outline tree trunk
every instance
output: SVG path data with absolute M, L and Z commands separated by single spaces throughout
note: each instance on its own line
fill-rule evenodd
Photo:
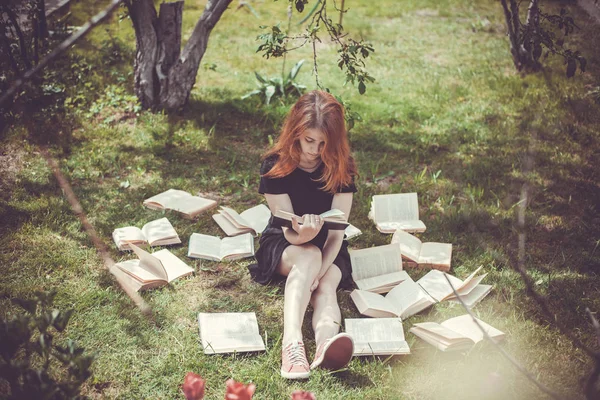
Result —
M 538 61 L 541 50 L 540 44 L 534 38 L 537 36 L 539 24 L 539 13 L 538 0 L 531 0 L 528 9 L 526 23 L 522 26 L 519 14 L 519 3 L 515 0 L 510 0 L 510 8 L 505 0 L 500 0 L 504 11 L 507 28 L 507 33 L 509 37 L 511 53 L 515 67 L 519 71 L 525 72 L 536 71 L 540 69 L 541 65 Z
M 201 59 L 205 53 L 210 33 L 232 0 L 209 0 L 201 17 L 197 23 L 189 40 L 181 52 L 181 27 L 183 8 L 183 0 L 160 4 L 160 17 L 157 13 L 152 0 L 130 0 L 126 2 L 136 35 L 137 50 L 134 69 L 135 83 L 135 92 L 141 103 L 143 108 L 155 110 L 176 110 L 184 106 L 187 102 L 195 81 Z

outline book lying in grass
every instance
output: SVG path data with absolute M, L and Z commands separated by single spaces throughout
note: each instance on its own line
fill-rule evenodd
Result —
M 226 207 L 221 207 L 218 214 L 212 215 L 215 221 L 228 236 L 235 236 L 250 232 L 254 237 L 263 232 L 267 225 L 271 216 L 271 212 L 267 206 L 261 204 L 246 210 L 239 214 L 233 209 Z
M 154 288 L 166 285 L 176 279 L 182 277 L 191 275 L 194 271 L 193 269 L 168 250 L 164 249 L 151 254 L 140 248 L 130 243 L 131 251 L 132 249 L 139 258 L 120 262 L 114 265 L 131 277 L 131 281 L 136 291 Z
M 199 332 L 203 348 L 205 354 L 210 354 L 238 352 L 265 351 L 265 346 L 263 340 L 259 333 L 258 323 L 254 312 L 249 312 L 245 313 L 198 313 Z
M 119 250 L 131 250 L 128 243 L 132 243 L 138 246 L 148 244 L 151 246 L 161 246 L 181 243 L 179 236 L 167 218 L 161 218 L 147 223 L 141 229 L 132 226 L 115 229 L 112 234 L 113 239 Z
M 401 318 L 382 318 L 380 319 L 345 319 L 346 333 L 353 337 L 354 345 L 354 356 L 383 355 L 397 355 L 410 354 L 410 349 L 406 341 Z
M 420 285 L 407 276 L 406 279 L 389 291 L 386 296 L 363 290 L 354 290 L 350 296 L 354 302 L 359 312 L 363 315 L 375 318 L 399 317 L 405 319 L 431 306 L 437 302 L 422 289 Z
M 319 215 L 324 221 L 323 227 L 330 230 L 344 230 L 350 225 L 346 220 L 345 213 L 337 209 L 333 209 Z M 292 226 L 292 218 L 296 218 L 301 226 L 302 222 L 302 218 L 301 217 L 289 212 L 281 210 L 277 210 L 272 219 L 272 225 L 277 226 L 283 226 L 291 228 Z
M 143 205 L 149 209 L 158 210 L 172 210 L 181 213 L 186 218 L 191 219 L 196 217 L 204 211 L 212 208 L 217 205 L 217 201 L 197 196 L 194 196 L 185 191 L 173 189 L 171 189 L 144 200 Z
M 431 344 L 441 351 L 453 351 L 468 350 L 475 344 L 484 339 L 484 335 L 481 330 L 476 324 L 470 315 L 466 314 L 461 316 L 455 317 L 438 324 L 433 322 L 415 323 L 409 331 L 425 341 Z M 504 339 L 505 334 L 499 330 L 478 319 L 477 320 L 478 324 L 483 328 L 493 341 L 498 342 Z
M 478 303 L 489 294 L 492 288 L 492 285 L 477 284 L 471 291 L 460 295 L 461 300 L 470 308 Z M 461 303 L 455 295 L 451 295 L 451 296 L 446 299 L 454 303 Z
M 352 239 L 362 234 L 361 230 L 355 226 L 351 224 L 349 224 L 345 229 L 345 239 L 348 240 Z
M 392 233 L 399 229 L 409 232 L 423 232 L 427 229 L 425 225 L 419 218 L 419 213 L 417 193 L 404 193 L 400 194 L 373 195 L 369 216 L 375 223 L 378 230 L 383 233 Z
M 400 252 L 400 248 L 398 244 L 392 244 L 388 245 L 380 246 L 364 249 L 349 251 L 352 267 L 352 277 L 359 289 L 376 293 L 386 293 L 408 277 L 407 273 L 402 270 L 402 261 Z
M 233 237 L 228 237 L 221 239 L 219 237 L 201 234 L 197 233 L 193 233 L 190 238 L 188 253 L 188 257 L 206 259 L 216 261 L 229 260 L 229 261 L 252 256 L 254 255 L 254 240 L 252 234 L 248 233 Z
M 453 287 L 460 296 L 466 296 L 470 294 L 485 277 L 488 273 L 476 276 L 482 267 L 480 266 L 470 275 L 463 281 L 456 277 L 438 270 L 431 270 L 418 281 L 419 285 L 433 298 L 439 302 L 454 297 Z M 450 285 L 444 276 L 444 275 L 448 277 Z
M 422 267 L 427 267 L 439 269 L 445 271 L 449 271 L 451 266 L 452 244 L 433 242 L 428 242 L 424 243 L 416 237 L 402 230 L 396 230 L 393 235 L 391 243 L 399 243 L 403 260 L 408 262 L 407 265 L 411 265 Z

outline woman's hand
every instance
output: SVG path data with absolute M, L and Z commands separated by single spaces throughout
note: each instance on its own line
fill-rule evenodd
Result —
M 318 234 L 322 227 L 324 223 L 323 219 L 320 216 L 312 214 L 306 214 L 301 218 L 302 225 L 296 218 L 292 218 L 292 229 L 298 234 L 298 238 L 303 242 L 308 242 L 314 238 Z

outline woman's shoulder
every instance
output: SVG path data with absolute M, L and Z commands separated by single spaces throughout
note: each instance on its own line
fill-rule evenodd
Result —
M 262 162 L 260 170 L 260 174 L 263 175 L 269 172 L 273 167 L 279 159 L 279 155 L 277 154 L 272 154 L 268 156 L 262 161 Z

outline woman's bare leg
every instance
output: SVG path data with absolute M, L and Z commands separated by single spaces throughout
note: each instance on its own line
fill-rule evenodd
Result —
M 291 342 L 302 341 L 302 335 L 301 330 L 305 313 L 311 297 L 310 287 L 321 269 L 321 253 L 318 247 L 311 244 L 305 244 L 303 245 L 292 245 L 287 247 L 283 253 L 278 269 L 278 273 L 287 277 L 284 296 L 284 325 L 283 346 Z
M 313 309 L 313 315 L 312 324 L 315 335 L 316 347 L 320 346 L 324 341 L 332 337 L 338 333 L 341 321 L 341 314 L 337 299 L 337 288 L 342 276 L 341 272 L 335 264 L 329 268 L 325 274 L 320 280 L 317 289 L 312 293 L 311 302 Z

